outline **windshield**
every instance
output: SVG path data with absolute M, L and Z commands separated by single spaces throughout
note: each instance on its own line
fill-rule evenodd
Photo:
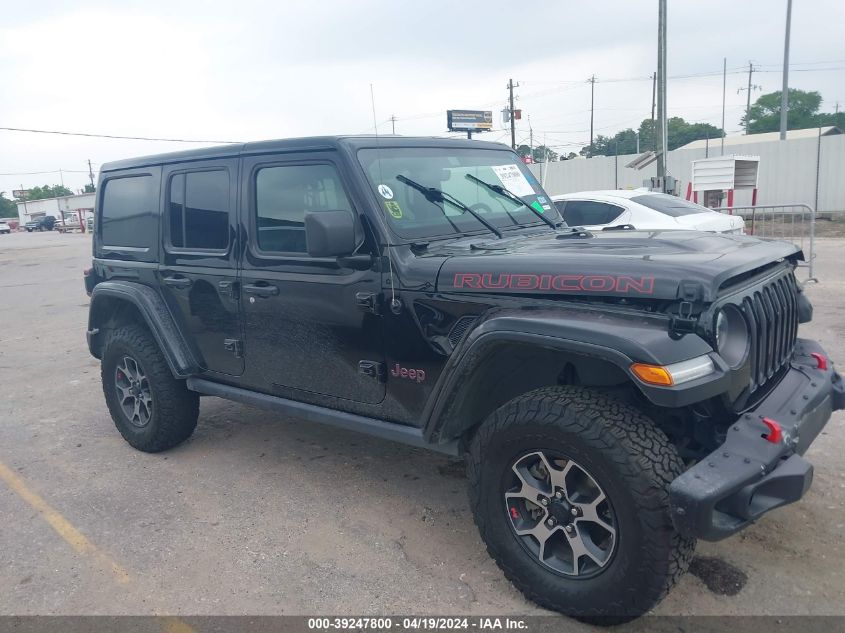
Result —
M 665 194 L 646 194 L 638 196 L 631 197 L 632 201 L 668 216 L 675 217 L 710 212 L 711 210 L 707 208 L 685 200 L 676 196 Z
M 536 179 L 515 154 L 507 150 L 428 148 L 401 148 L 361 149 L 358 156 L 373 189 L 381 200 L 384 213 L 393 230 L 403 238 L 414 239 L 487 230 L 479 220 L 455 206 L 429 199 L 418 190 L 396 178 L 401 175 L 428 188 L 433 187 L 450 195 L 484 218 L 488 223 L 500 229 L 541 224 L 542 220 L 528 208 L 465 177 L 471 175 L 487 183 L 505 187 L 525 203 L 555 222 L 560 222 L 561 218 Z

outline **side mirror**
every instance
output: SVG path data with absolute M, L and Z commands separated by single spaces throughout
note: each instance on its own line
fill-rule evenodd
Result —
M 356 238 L 353 214 L 348 211 L 334 210 L 330 211 L 307 212 L 304 217 L 307 251 L 311 257 L 339 257 L 352 254 L 356 245 Z

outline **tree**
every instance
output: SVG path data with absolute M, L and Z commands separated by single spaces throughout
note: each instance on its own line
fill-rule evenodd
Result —
M 93 193 L 96 191 L 96 187 L 94 185 L 90 184 L 86 184 L 84 187 L 84 193 Z
M 820 118 L 827 115 L 818 115 L 822 99 L 821 94 L 816 91 L 804 91 L 797 89 L 789 89 L 789 102 L 787 118 L 787 129 L 799 129 L 813 127 L 824 124 L 820 122 Z M 744 126 L 748 118 L 748 130 L 750 134 L 779 131 L 780 127 L 781 99 L 782 91 L 776 91 L 759 97 L 751 107 L 747 115 L 742 117 L 741 121 Z
M 13 201 L 5 197 L 5 192 L 0 192 L 0 217 L 5 218 L 18 217 L 17 206 Z
M 551 161 L 556 161 L 558 158 L 558 153 L 550 149 L 543 145 L 533 148 L 533 152 L 529 145 L 522 144 L 517 147 L 516 151 L 519 156 L 523 158 L 531 155 L 535 163 Z
M 592 146 L 583 147 L 581 154 L 587 156 L 595 156 L 599 155 L 610 156 L 618 154 L 633 154 L 637 152 L 637 135 L 639 135 L 639 150 L 642 152 L 655 149 L 655 122 L 650 119 L 645 119 L 641 123 L 637 132 L 630 128 L 621 131 L 611 137 L 599 135 L 595 138 Z M 669 150 L 675 149 L 693 141 L 706 138 L 721 138 L 721 129 L 706 123 L 689 123 L 679 117 L 672 117 L 667 121 Z
M 73 191 L 62 185 L 45 185 L 40 187 L 37 186 L 28 190 L 27 200 L 36 200 L 52 198 L 63 196 L 68 196 L 73 195 Z

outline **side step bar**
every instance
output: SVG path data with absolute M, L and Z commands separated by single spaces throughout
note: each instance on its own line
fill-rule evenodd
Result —
M 447 443 L 433 444 L 425 440 L 421 429 L 414 427 L 397 424 L 313 405 L 192 377 L 187 379 L 187 387 L 193 391 L 280 412 L 298 418 L 370 435 L 376 437 L 438 452 L 454 456 L 459 456 L 458 442 L 454 440 Z

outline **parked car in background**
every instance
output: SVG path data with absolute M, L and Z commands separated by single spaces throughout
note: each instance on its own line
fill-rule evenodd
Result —
M 675 196 L 642 189 L 627 190 L 588 191 L 552 196 L 552 200 L 568 225 L 596 229 L 629 225 L 638 230 L 693 230 L 743 234 L 745 230 L 744 220 L 740 216 L 723 214 Z
M 10 225 L 6 222 L 4 221 L 0 221 L 0 234 L 9 234 L 11 233 L 11 229 Z
M 54 228 L 56 219 L 52 216 L 46 216 L 30 221 L 25 224 L 25 229 L 27 232 L 40 231 L 52 231 Z

